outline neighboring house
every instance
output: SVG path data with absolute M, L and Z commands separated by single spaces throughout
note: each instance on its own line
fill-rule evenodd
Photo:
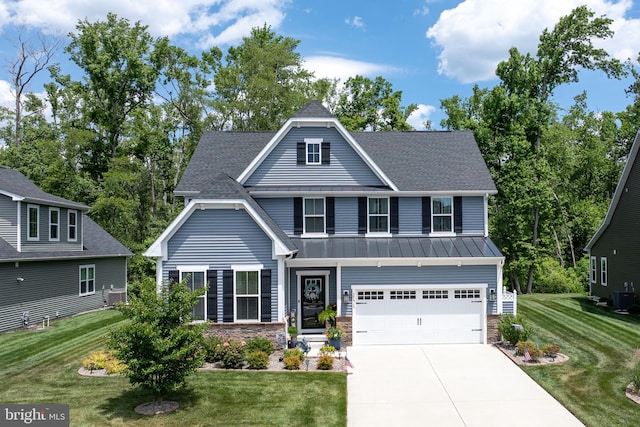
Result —
M 614 308 L 626 308 L 634 302 L 635 295 L 640 288 L 640 159 L 637 154 L 640 149 L 640 132 L 636 137 L 607 212 L 605 219 L 585 248 L 588 253 L 590 264 L 590 291 L 591 295 L 612 300 Z
M 229 334 L 239 331 L 272 336 L 284 330 L 285 322 L 297 325 L 303 335 L 323 334 L 324 328 L 316 316 L 328 303 L 336 304 L 339 324 L 347 330 L 347 345 L 406 343 L 483 343 L 496 339 L 495 320 L 498 314 L 516 310 L 513 295 L 502 291 L 503 256 L 488 236 L 487 199 L 497 192 L 471 132 L 348 132 L 335 117 L 317 101 L 310 102 L 276 132 L 205 132 L 174 194 L 185 198 L 185 208 L 145 253 L 150 257 L 157 257 L 157 285 L 186 278 L 193 289 L 209 284 L 208 291 L 194 310 L 194 318 L 216 322 L 211 326 Z
M 127 257 L 133 254 L 87 216 L 88 206 L 61 198 L 42 191 L 19 171 L 0 166 L 0 332 L 42 323 L 53 319 L 103 307 L 109 302 L 109 296 L 124 299 L 126 294 Z

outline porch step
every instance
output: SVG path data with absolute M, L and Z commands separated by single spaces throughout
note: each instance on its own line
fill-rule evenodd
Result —
M 323 343 L 327 341 L 326 335 L 322 334 L 308 334 L 306 335 L 298 335 L 298 340 L 302 340 L 302 338 L 306 338 L 307 342 L 321 342 Z

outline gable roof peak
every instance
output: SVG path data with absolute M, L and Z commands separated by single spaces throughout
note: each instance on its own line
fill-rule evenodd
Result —
M 292 117 L 293 119 L 300 118 L 336 118 L 333 114 L 316 99 L 312 99 L 312 100 L 298 110 Z

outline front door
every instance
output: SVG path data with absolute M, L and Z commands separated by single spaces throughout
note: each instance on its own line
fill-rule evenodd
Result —
M 326 305 L 326 291 L 325 276 L 302 276 L 300 280 L 300 326 L 301 332 L 311 332 L 324 330 L 324 326 L 318 319 L 318 314 L 323 311 Z

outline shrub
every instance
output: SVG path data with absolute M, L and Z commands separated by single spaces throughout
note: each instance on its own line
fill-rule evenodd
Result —
M 223 342 L 221 346 L 223 353 L 221 361 L 221 366 L 226 369 L 240 369 L 244 361 L 244 347 L 245 343 L 234 340 L 230 340 Z
M 98 350 L 100 351 L 95 351 L 90 354 L 89 357 L 82 360 L 82 364 L 85 369 L 89 370 L 93 369 L 94 370 L 104 369 L 109 359 L 110 355 L 107 351 L 103 350 Z
M 321 354 L 318 360 L 317 365 L 317 369 L 322 370 L 329 370 L 333 369 L 334 358 L 328 354 Z
M 285 367 L 288 370 L 299 370 L 302 362 L 301 358 L 297 355 L 288 355 L 290 356 L 285 356 L 283 360 Z
M 114 357 L 111 357 L 105 364 L 104 368 L 106 374 L 111 375 L 119 375 L 125 373 L 127 366 L 122 362 Z
M 320 355 L 324 355 L 326 354 L 330 355 L 336 352 L 336 348 L 333 346 L 329 345 L 325 345 L 319 349 L 319 351 Z
M 510 342 L 511 344 L 515 344 L 521 341 L 525 341 L 531 336 L 531 328 L 524 319 L 519 316 L 515 316 L 512 314 L 502 314 L 498 323 L 498 329 L 504 340 Z M 522 330 L 518 330 L 512 326 L 515 324 L 522 325 Z
M 269 361 L 269 357 L 267 353 L 261 350 L 256 350 L 252 352 L 248 352 L 246 359 L 249 367 L 249 369 L 267 369 Z
M 634 392 L 638 394 L 640 394 L 640 363 L 636 363 L 632 371 L 632 387 Z
M 254 337 L 246 341 L 245 352 L 250 353 L 257 351 L 262 351 L 269 355 L 274 352 L 274 346 L 272 342 L 268 339 L 263 337 Z
M 221 345 L 223 342 L 221 338 L 216 336 L 206 336 L 203 341 L 203 346 L 205 361 L 209 363 L 219 362 L 222 358 L 223 353 Z
M 580 281 L 579 273 L 572 268 L 563 268 L 555 258 L 544 258 L 541 262 L 535 272 L 533 291 L 539 293 L 577 293 L 584 292 L 584 284 Z
M 628 306 L 627 310 L 629 314 L 640 314 L 640 304 L 632 304 Z
M 296 349 L 288 349 L 284 351 L 283 357 L 286 358 L 292 356 L 298 357 L 302 363 L 303 360 L 304 362 L 305 357 L 304 352 L 298 348 L 294 348 Z
M 521 341 L 516 344 L 517 350 L 517 354 L 521 356 L 525 354 L 525 349 L 528 349 L 529 354 L 532 360 L 538 360 L 543 354 L 542 350 L 540 350 L 536 344 L 532 342 L 528 341 L 524 342 Z
M 542 351 L 544 355 L 550 357 L 548 356 L 554 355 L 560 352 L 560 348 L 559 345 L 555 344 L 546 344 L 542 347 Z

